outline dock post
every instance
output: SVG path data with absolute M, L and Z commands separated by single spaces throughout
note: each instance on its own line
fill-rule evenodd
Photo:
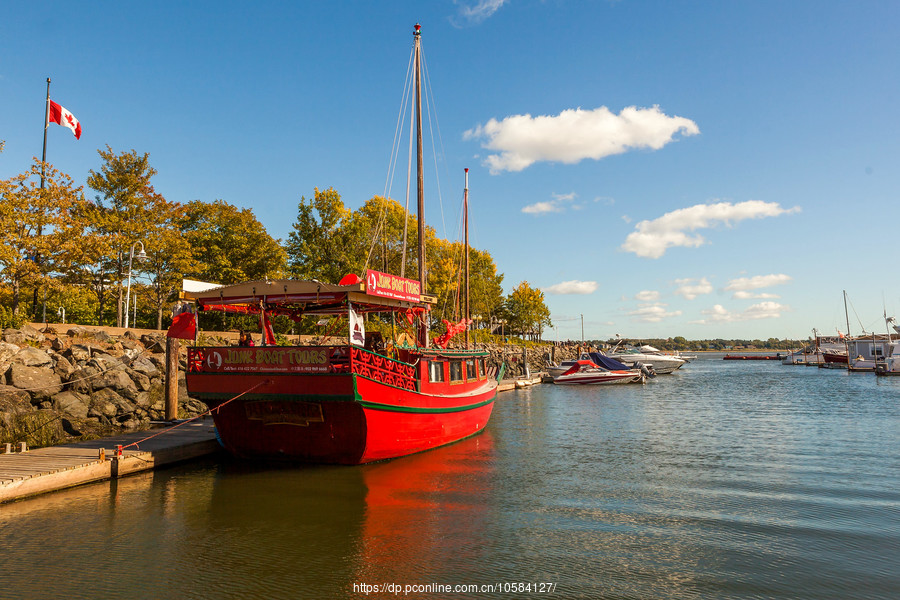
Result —
M 27 443 L 25 442 L 20 442 L 19 445 L 19 450 L 22 454 L 23 453 L 27 452 Z
M 6 443 L 5 446 L 5 454 L 11 454 L 12 452 L 12 444 L 10 443 Z
M 165 392 L 165 419 L 168 421 L 175 421 L 178 417 L 178 369 L 179 343 L 178 339 L 169 337 L 166 346 L 166 369 Z

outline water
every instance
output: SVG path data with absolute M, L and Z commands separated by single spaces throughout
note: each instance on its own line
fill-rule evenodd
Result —
M 713 354 L 642 386 L 583 387 L 546 385 L 500 394 L 490 425 L 483 434 L 448 447 L 402 459 L 359 467 L 284 467 L 209 460 L 113 482 L 82 487 L 0 507 L 0 598 L 641 598 L 900 598 L 900 379 L 784 365 L 769 361 L 731 362 Z M 364 585 L 388 586 L 388 591 L 364 593 Z

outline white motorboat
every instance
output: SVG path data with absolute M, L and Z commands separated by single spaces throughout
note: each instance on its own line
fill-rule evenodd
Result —
M 643 345 L 639 349 L 631 348 L 614 348 L 610 356 L 615 359 L 633 368 L 638 364 L 642 366 L 650 367 L 658 374 L 671 374 L 688 362 L 684 359 L 669 355 L 664 354 L 659 350 L 654 347 L 647 345 Z
M 614 371 L 602 368 L 589 360 L 577 360 L 569 369 L 554 378 L 554 384 L 616 384 L 629 383 L 641 380 L 644 375 L 638 370 L 618 370 Z

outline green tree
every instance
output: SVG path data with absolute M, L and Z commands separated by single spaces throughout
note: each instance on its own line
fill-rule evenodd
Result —
M 117 291 L 116 324 L 121 327 L 123 321 L 124 293 L 123 280 L 127 277 L 128 263 L 133 246 L 149 233 L 154 221 L 153 212 L 158 210 L 165 201 L 154 189 L 150 181 L 157 172 L 150 164 L 148 152 L 139 156 L 135 150 L 115 154 L 108 144 L 105 150 L 97 150 L 104 162 L 99 171 L 91 170 L 87 182 L 89 187 L 97 192 L 95 209 L 87 214 L 92 232 L 106 239 L 104 243 L 100 244 L 94 249 L 100 251 L 97 270 L 111 275 L 110 285 Z
M 298 215 L 286 244 L 289 268 L 293 277 L 300 279 L 317 279 L 326 283 L 336 283 L 347 273 L 361 273 L 364 268 L 369 239 L 361 236 L 366 219 L 353 219 L 351 212 L 344 205 L 338 192 L 332 188 L 322 191 L 315 187 L 313 199 L 302 197 L 298 205 Z
M 215 283 L 228 284 L 244 281 L 283 277 L 286 266 L 286 254 L 279 241 L 271 237 L 250 209 L 240 209 L 222 200 L 207 203 L 197 200 L 185 205 L 183 215 L 178 220 L 187 245 L 186 251 L 191 253 L 196 265 L 184 273 L 189 277 Z

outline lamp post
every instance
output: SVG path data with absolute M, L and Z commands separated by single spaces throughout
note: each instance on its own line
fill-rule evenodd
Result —
M 135 246 L 140 245 L 140 251 L 136 257 L 143 262 L 147 257 L 142 241 L 137 241 L 132 245 L 130 253 L 129 264 L 128 279 L 126 295 L 125 320 L 125 328 L 129 328 L 130 291 L 132 275 L 132 263 L 135 256 L 134 252 Z

